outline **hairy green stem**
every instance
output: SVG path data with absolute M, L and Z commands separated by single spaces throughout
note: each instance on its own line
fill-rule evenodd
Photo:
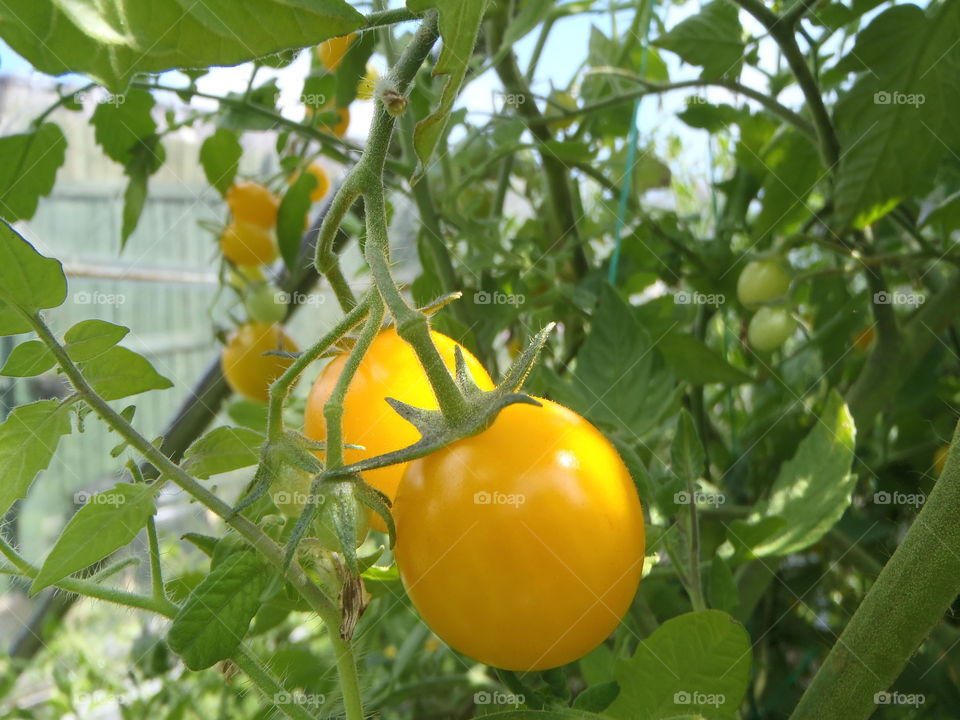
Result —
M 236 666 L 245 673 L 266 699 L 271 702 L 281 712 L 292 720 L 316 720 L 315 716 L 298 702 L 295 694 L 288 691 L 259 663 L 247 649 L 242 646 L 231 658 Z
M 271 385 L 268 408 L 267 423 L 267 438 L 276 441 L 283 433 L 283 408 L 287 397 L 292 386 L 308 366 L 337 342 L 358 324 L 369 311 L 368 305 L 364 303 L 353 307 L 336 325 L 309 348 L 298 356 L 294 363 Z
M 160 561 L 160 552 L 159 543 L 155 521 L 153 515 L 147 519 L 147 533 L 149 550 L 152 596 L 158 600 L 166 600 L 166 597 Z
M 406 22 L 418 19 L 420 16 L 405 8 L 396 8 L 398 9 L 383 10 L 372 12 L 367 15 L 365 24 L 361 30 L 366 30 Z
M 170 479 L 206 507 L 219 516 L 262 554 L 269 564 L 275 567 L 285 567 L 285 576 L 327 627 L 337 658 L 341 684 L 345 697 L 357 687 L 356 667 L 351 648 L 339 637 L 340 612 L 319 587 L 310 580 L 298 562 L 285 563 L 285 551 L 244 515 L 235 514 L 230 506 L 193 478 L 132 427 L 126 420 L 95 392 L 42 319 L 37 315 L 24 314 L 39 338 L 48 347 L 66 376 L 83 399 L 109 426 L 158 469 L 161 475 Z M 348 708 L 352 708 L 347 720 L 362 720 L 363 714 L 354 707 L 360 700 L 354 697 L 348 701 Z
M 337 190 L 330 204 L 319 229 L 315 252 L 314 264 L 318 273 L 327 277 L 343 311 L 348 313 L 356 304 L 356 300 L 340 268 L 339 258 L 334 248 L 334 242 L 343 220 L 361 193 L 352 173 L 346 179 Z
M 368 315 L 362 331 L 349 355 L 332 392 L 323 409 L 326 426 L 326 442 L 325 453 L 327 470 L 343 466 L 343 406 L 347 390 L 363 359 L 381 329 L 384 314 L 383 305 L 379 298 L 372 294 L 365 300 L 363 309 Z
M 836 642 L 791 716 L 792 720 L 865 720 L 877 710 L 876 695 L 889 689 L 918 647 L 948 611 L 960 591 L 960 524 L 956 520 L 960 507 L 960 428 L 958 424 L 944 470 L 910 529 Z

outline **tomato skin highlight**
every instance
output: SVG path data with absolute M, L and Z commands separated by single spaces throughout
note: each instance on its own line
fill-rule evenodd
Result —
M 781 298 L 787 294 L 791 280 L 790 276 L 779 261 L 769 259 L 751 261 L 742 269 L 737 282 L 737 290 L 738 298 L 743 305 L 749 309 L 754 309 L 765 303 Z
M 231 186 L 228 190 L 225 197 L 227 204 L 234 219 L 238 221 L 249 223 L 265 228 L 272 228 L 276 225 L 279 206 L 279 199 L 262 184 L 252 181 L 241 181 Z
M 344 401 L 343 430 L 344 442 L 364 446 L 364 450 L 344 448 L 344 459 L 347 464 L 410 446 L 420 438 L 418 431 L 384 401 L 388 396 L 416 407 L 436 409 L 437 403 L 425 374 L 413 349 L 391 328 L 383 331 L 375 338 L 350 384 Z M 326 441 L 326 423 L 323 413 L 323 407 L 331 395 L 347 359 L 346 353 L 332 360 L 323 370 L 310 391 L 305 411 L 305 434 L 315 440 Z M 362 477 L 393 500 L 405 468 L 404 463 L 364 472 Z M 431 330 L 431 335 L 446 365 L 452 372 L 455 366 L 454 352 L 457 342 L 440 333 Z M 479 387 L 489 390 L 493 388 L 493 383 L 477 359 L 462 347 L 467 365 Z M 382 532 L 386 529 L 379 516 L 371 516 L 371 525 Z
M 426 624 L 452 647 L 479 662 L 509 670 L 526 671 L 557 667 L 582 657 L 611 634 L 630 607 L 641 578 L 645 545 L 643 511 L 629 472 L 611 444 L 596 428 L 571 410 L 545 399 L 541 408 L 520 403 L 506 407 L 487 430 L 410 463 L 400 485 L 393 510 L 397 528 L 396 560 L 408 594 Z
M 259 323 L 247 323 L 236 328 L 231 334 L 227 344 L 221 353 L 221 365 L 226 381 L 234 391 L 260 402 L 267 402 L 269 395 L 269 386 L 276 379 L 293 363 L 293 359 L 275 355 L 264 355 L 267 351 L 280 350 L 294 352 L 298 350 L 297 346 L 280 325 Z

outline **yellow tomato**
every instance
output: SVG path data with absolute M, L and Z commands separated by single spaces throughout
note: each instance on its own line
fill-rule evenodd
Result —
M 227 382 L 233 390 L 254 400 L 267 402 L 270 384 L 276 379 L 295 361 L 291 358 L 264 354 L 270 351 L 296 352 L 298 348 L 280 325 L 273 324 L 249 323 L 235 328 L 222 352 L 221 359 L 221 366 Z
M 277 246 L 271 230 L 259 225 L 248 222 L 234 221 L 227 225 L 223 231 L 220 238 L 221 249 L 225 257 L 235 265 L 243 267 L 250 266 L 258 266 L 272 261 L 277 256 Z
M 318 55 L 321 62 L 330 72 L 335 71 L 341 63 L 352 42 L 356 38 L 356 33 L 351 33 L 348 35 L 332 38 L 325 41 L 318 46 Z
M 344 403 L 343 430 L 344 442 L 363 446 L 365 450 L 345 449 L 344 462 L 350 463 L 407 447 L 419 439 L 419 432 L 387 404 L 384 398 L 391 397 L 416 407 L 436 409 L 437 403 L 425 374 L 413 349 L 391 328 L 380 333 L 375 339 L 360 365 L 348 388 Z M 347 355 L 340 355 L 326 366 L 311 389 L 305 411 L 305 435 L 321 442 L 326 439 L 326 425 L 323 410 L 346 363 Z M 392 501 L 405 468 L 404 463 L 364 472 L 364 480 L 386 494 Z M 431 335 L 447 367 L 452 371 L 455 367 L 454 352 L 457 343 L 443 334 L 431 331 Z M 493 389 L 493 383 L 477 359 L 461 346 L 468 368 L 480 388 Z M 373 516 L 370 523 L 380 531 L 386 530 L 379 516 Z
M 591 424 L 571 410 L 545 399 L 541 407 L 517 404 L 506 407 L 487 430 L 409 464 L 399 488 L 393 510 L 398 534 L 395 555 L 409 597 L 428 626 L 452 647 L 479 662 L 509 670 L 529 671 L 561 666 L 586 654 L 611 634 L 629 608 L 641 578 L 646 543 L 641 505 L 629 472 L 611 444 Z
M 279 199 L 262 184 L 251 181 L 241 181 L 231 186 L 226 193 L 226 201 L 234 219 L 270 228 L 276 226 Z

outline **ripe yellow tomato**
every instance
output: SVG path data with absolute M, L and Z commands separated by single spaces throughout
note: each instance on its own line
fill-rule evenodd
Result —
M 276 225 L 279 199 L 264 186 L 252 181 L 241 181 L 231 186 L 226 193 L 226 201 L 234 219 L 238 221 L 254 224 L 270 229 Z
M 325 169 L 318 163 L 311 163 L 307 168 L 308 172 L 313 175 L 316 180 L 316 185 L 312 191 L 310 197 L 312 202 L 316 203 L 323 199 L 329 191 L 330 187 L 330 179 Z M 290 176 L 289 181 L 291 184 L 296 181 L 299 176 L 299 170 Z
M 341 63 L 350 45 L 356 36 L 356 32 L 348 35 L 328 39 L 319 45 L 317 50 L 320 61 L 331 72 L 336 70 Z
M 248 323 L 238 327 L 231 334 L 221 356 L 221 366 L 227 382 L 233 390 L 254 400 L 267 402 L 270 384 L 276 379 L 295 361 L 291 358 L 263 354 L 272 351 L 296 352 L 298 348 L 281 326 L 276 324 Z
M 419 432 L 384 401 L 388 396 L 416 407 L 436 409 L 438 404 L 414 350 L 391 328 L 380 333 L 369 348 L 349 386 L 344 402 L 343 431 L 344 442 L 363 446 L 365 450 L 345 449 L 344 462 L 350 463 L 407 447 L 419 439 Z M 346 363 L 347 355 L 336 357 L 325 367 L 310 391 L 305 410 L 305 435 L 321 442 L 326 439 L 326 425 L 323 410 Z M 365 481 L 383 492 L 393 500 L 406 464 L 398 464 L 364 472 Z M 457 342 L 442 334 L 431 330 L 431 335 L 447 367 L 452 371 L 455 367 L 454 352 Z M 461 346 L 467 366 L 478 385 L 484 389 L 493 389 L 493 383 L 477 359 Z M 371 524 L 380 531 L 386 530 L 379 516 L 371 516 Z
M 221 249 L 225 257 L 235 265 L 243 267 L 248 266 L 257 266 L 271 262 L 277 256 L 277 246 L 271 230 L 256 224 L 240 221 L 235 221 L 228 224 L 223 231 L 220 238 Z
M 487 430 L 410 463 L 400 485 L 394 507 L 397 532 L 396 558 L 407 593 L 426 624 L 449 645 L 478 662 L 514 671 L 540 670 L 566 664 L 588 653 L 614 630 L 630 606 L 641 578 L 646 543 L 642 508 L 629 472 L 611 444 L 588 421 L 561 405 L 542 399 L 542 407 L 519 404 L 506 407 Z

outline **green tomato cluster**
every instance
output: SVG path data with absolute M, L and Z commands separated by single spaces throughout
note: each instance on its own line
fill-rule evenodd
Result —
M 749 262 L 742 271 L 737 281 L 737 295 L 742 305 L 748 309 L 756 311 L 748 324 L 748 340 L 751 348 L 759 352 L 770 352 L 780 347 L 795 331 L 797 324 L 786 301 L 791 279 L 790 273 L 781 261 L 774 259 L 762 259 Z

